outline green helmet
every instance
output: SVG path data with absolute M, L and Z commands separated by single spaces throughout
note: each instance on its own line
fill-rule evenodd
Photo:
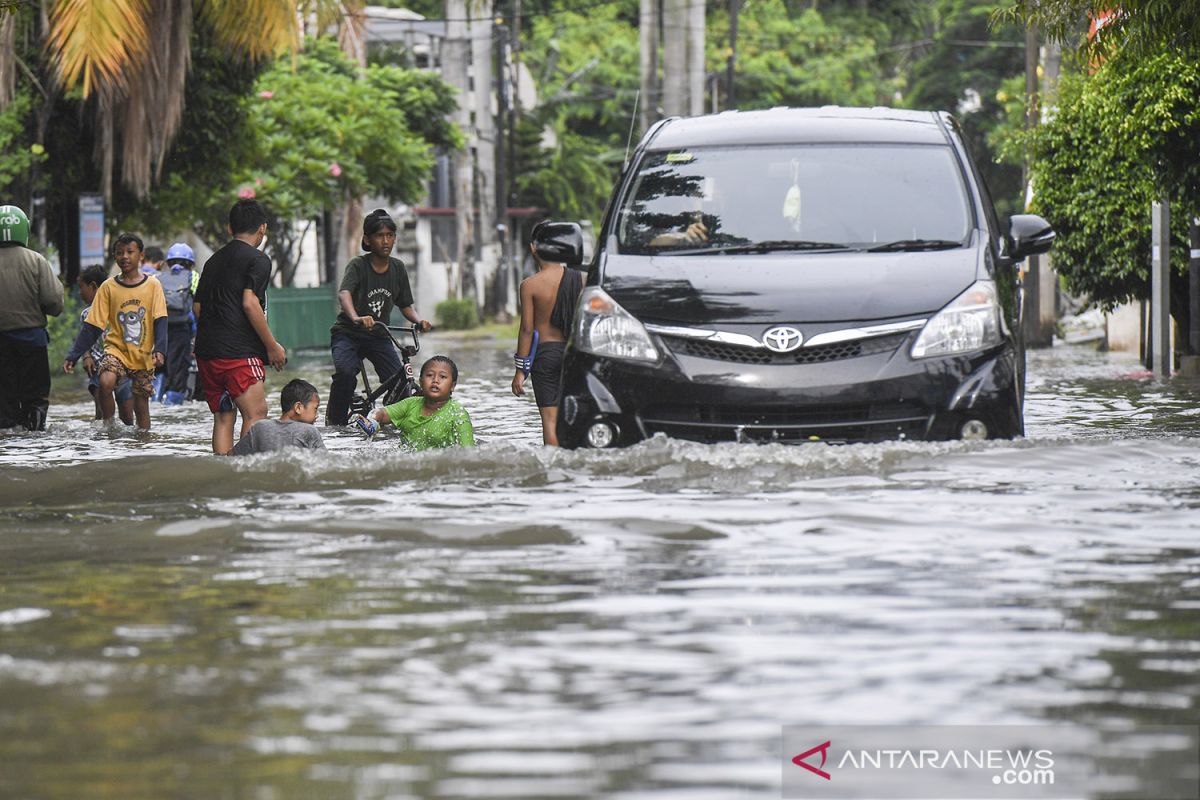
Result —
M 29 219 L 22 209 L 13 205 L 0 205 L 0 244 L 15 242 L 23 246 L 28 244 L 30 225 Z

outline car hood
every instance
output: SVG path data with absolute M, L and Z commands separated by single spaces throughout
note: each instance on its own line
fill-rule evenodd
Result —
M 609 255 L 603 266 L 602 286 L 621 306 L 640 319 L 691 325 L 725 322 L 856 322 L 924 315 L 939 310 L 975 281 L 979 259 L 977 247 L 941 251 L 888 253 L 787 253 L 691 256 L 643 256 Z

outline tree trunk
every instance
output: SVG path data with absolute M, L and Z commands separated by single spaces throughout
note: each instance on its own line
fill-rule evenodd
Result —
M 339 284 L 347 262 L 361 253 L 362 225 L 364 214 L 364 199 L 360 197 L 349 197 L 333 210 L 333 219 L 338 221 L 340 230 L 335 239 L 337 245 L 334 268 L 334 281 Z M 366 19 L 361 7 L 354 3 L 350 3 L 346 14 L 338 28 L 338 40 L 341 50 L 360 67 L 365 68 L 367 64 L 365 29 Z
M 17 15 L 14 8 L 6 11 L 0 17 L 0 110 L 4 109 L 12 100 L 15 95 L 15 84 L 17 68 L 15 46 L 15 31 Z
M 336 266 L 337 270 L 337 279 L 339 283 L 345 266 L 350 260 L 361 253 L 362 225 L 364 214 L 363 200 L 359 197 L 346 198 L 340 214 L 334 216 L 341 219 L 341 231 L 338 237 L 338 241 L 340 245 L 340 257 Z

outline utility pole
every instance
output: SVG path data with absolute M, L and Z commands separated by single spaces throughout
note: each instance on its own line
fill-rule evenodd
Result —
M 658 56 L 657 47 L 659 35 L 658 14 L 658 0 L 640 0 L 639 9 L 640 75 L 640 131 L 644 133 L 658 117 L 657 109 L 660 102 L 658 75 Z
M 1178 331 L 1181 337 L 1186 333 L 1186 342 L 1179 349 L 1181 350 L 1179 374 L 1184 377 L 1195 378 L 1200 377 L 1200 217 L 1192 216 L 1189 228 L 1189 254 L 1187 288 L 1188 294 L 1186 304 L 1188 312 L 1188 320 L 1187 331 Z
M 704 114 L 705 71 L 705 0 L 690 0 L 687 34 L 688 91 L 689 95 L 688 113 L 693 116 Z
M 468 66 L 469 51 L 467 20 L 468 13 L 466 0 L 445 0 L 446 36 L 442 49 L 442 72 L 444 80 L 458 91 L 458 105 L 451 118 L 466 135 L 466 147 L 453 155 L 453 185 L 457 240 L 455 255 L 458 267 L 458 274 L 448 281 L 447 295 L 454 298 L 475 297 L 474 271 L 473 224 L 474 205 L 472 160 L 476 138 L 471 119 Z
M 508 165 L 508 182 L 505 201 L 503 205 L 505 211 L 514 204 L 516 196 L 516 150 L 517 130 L 522 109 L 521 105 L 520 86 L 522 69 L 520 35 L 522 16 L 522 0 L 513 0 L 512 37 L 512 104 L 509 122 Z M 520 279 L 521 261 L 517 254 L 524 243 L 519 226 L 513 223 L 512 217 L 506 215 L 507 228 L 505 239 L 508 254 L 509 280 L 512 307 L 515 314 L 517 307 Z
M 662 61 L 662 111 L 666 117 L 686 115 L 689 111 L 688 96 L 687 53 L 688 37 L 687 25 L 689 13 L 690 0 L 663 0 L 662 5 L 663 56 Z
M 494 68 L 498 106 L 498 117 L 496 126 L 495 191 L 493 196 L 495 204 L 494 226 L 499 260 L 493 282 L 494 292 L 492 314 L 506 316 L 512 307 L 509 261 L 511 256 L 507 222 L 509 161 L 510 157 L 511 95 L 511 76 L 508 70 L 510 55 L 509 26 L 498 24 L 495 29 L 495 61 Z
M 1041 261 L 1038 255 L 1032 255 L 1027 258 L 1027 266 L 1023 281 L 1025 307 L 1023 311 L 1024 325 L 1024 336 L 1027 344 L 1033 346 L 1048 346 L 1052 344 L 1053 324 L 1047 325 L 1042 310 L 1045 300 L 1042 295 L 1046 289 Z M 1025 99 L 1026 114 L 1025 125 L 1027 131 L 1031 131 L 1038 123 L 1040 111 L 1039 106 L 1038 74 L 1039 58 L 1038 32 L 1035 26 L 1030 26 L 1026 32 Z M 1032 169 L 1027 152 L 1023 171 L 1027 203 L 1032 195 Z
M 730 0 L 730 36 L 729 53 L 727 64 L 726 109 L 736 109 L 735 77 L 736 73 L 738 26 L 738 19 L 743 0 Z
M 662 0 L 662 13 L 661 22 L 663 46 L 662 71 L 662 113 L 666 116 L 696 115 L 703 113 L 705 13 L 703 0 Z
M 1148 349 L 1148 365 L 1158 379 L 1170 379 L 1173 361 L 1170 345 L 1170 269 L 1169 265 L 1170 231 L 1170 213 L 1168 200 L 1152 203 L 1151 297 L 1150 302 L 1151 324 L 1151 340 Z
M 475 207 L 474 225 L 477 259 L 483 270 L 482 304 L 487 313 L 496 313 L 494 293 L 490 291 L 499 257 L 497 243 L 495 194 L 496 190 L 496 120 L 492 113 L 494 25 L 490 2 L 476 2 L 468 2 L 470 21 L 471 62 L 473 94 L 473 115 L 476 134 L 475 161 L 473 168 Z

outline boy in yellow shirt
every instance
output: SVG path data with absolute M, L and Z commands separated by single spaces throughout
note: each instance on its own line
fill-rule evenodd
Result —
M 121 274 L 102 283 L 97 291 L 87 318 L 63 364 L 63 372 L 72 373 L 76 361 L 108 329 L 103 345 L 105 354 L 99 363 L 99 399 L 103 419 L 107 424 L 114 418 L 116 409 L 114 390 L 118 380 L 127 377 L 131 379 L 135 420 L 138 429 L 150 429 L 149 400 L 153 392 L 154 369 L 164 363 L 167 350 L 166 300 L 162 287 L 157 279 L 141 272 L 144 249 L 142 239 L 129 233 L 118 236 L 111 248 Z

